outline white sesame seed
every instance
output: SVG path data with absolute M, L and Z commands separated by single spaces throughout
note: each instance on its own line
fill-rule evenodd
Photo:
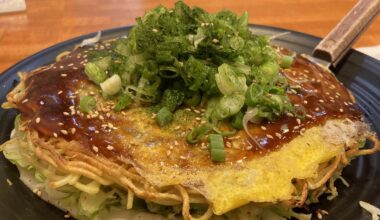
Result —
M 106 148 L 111 151 L 112 150 L 115 148 L 111 145 L 108 145 Z
M 184 156 L 180 156 L 180 159 L 185 160 L 187 158 Z
M 24 103 L 28 102 L 28 99 L 25 99 L 21 102 Z
M 283 136 L 281 134 L 276 132 L 275 134 L 279 139 Z
M 207 149 L 207 147 L 205 143 L 203 142 L 202 141 L 201 148 L 202 149 Z
M 308 104 L 308 101 L 306 100 L 303 101 L 304 104 Z
M 285 114 L 289 117 L 294 117 L 294 115 L 292 113 L 288 112 Z
M 324 103 L 324 100 L 320 99 L 319 101 L 320 103 Z
M 268 129 L 264 126 L 261 126 L 261 129 L 265 131 L 266 130 Z
M 61 133 L 65 135 L 68 135 L 68 132 L 65 130 L 60 130 Z
M 273 139 L 273 136 L 269 134 L 266 134 L 266 138 L 267 137 L 271 139 Z
M 56 139 L 58 137 L 57 133 L 54 132 L 53 135 Z
M 39 103 L 41 104 L 39 105 L 44 105 L 45 104 L 43 100 L 42 99 Z
M 158 32 L 158 30 L 154 28 L 151 30 L 156 33 Z
M 57 94 L 59 95 L 63 93 L 63 91 L 61 89 Z
M 63 112 L 63 115 L 67 116 L 71 115 L 67 112 Z
M 40 123 L 41 120 L 40 117 L 37 117 L 35 120 L 35 121 L 37 124 Z
M 301 121 L 298 117 L 296 120 L 297 124 L 299 124 L 300 126 L 301 122 Z
M 341 112 L 345 111 L 341 108 L 338 110 Z
M 231 142 L 226 142 L 226 146 L 230 148 L 234 145 L 231 144 Z
M 71 133 L 74 134 L 76 133 L 76 128 L 71 128 Z
M 93 145 L 92 149 L 93 149 L 94 152 L 98 153 L 99 150 L 97 146 Z
M 61 74 L 61 77 L 67 77 L 67 74 Z

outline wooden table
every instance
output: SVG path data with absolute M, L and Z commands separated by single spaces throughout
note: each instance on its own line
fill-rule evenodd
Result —
M 107 1 L 97 0 L 26 0 L 27 12 L 0 15 L 0 73 L 18 61 L 44 48 L 79 35 L 103 29 L 132 24 L 135 17 L 140 16 L 146 11 L 158 5 L 158 1 L 150 0 L 111 0 Z M 345 15 L 355 3 L 355 0 L 291 0 L 287 1 L 279 0 L 187 0 L 187 4 L 200 6 L 210 12 L 214 12 L 227 8 L 240 14 L 244 11 L 248 11 L 250 15 L 249 19 L 251 23 L 275 26 L 299 31 L 322 37 Z M 376 45 L 380 44 L 380 17 L 378 17 L 372 25 L 355 45 L 356 47 Z M 173 6 L 174 0 L 160 1 L 165 6 Z

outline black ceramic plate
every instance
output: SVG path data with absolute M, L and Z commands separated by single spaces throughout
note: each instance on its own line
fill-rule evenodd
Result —
M 344 177 L 350 184 L 349 189 L 342 184 L 338 183 L 339 197 L 333 200 L 322 199 L 320 204 L 312 206 L 312 210 L 320 208 L 328 211 L 329 215 L 325 219 L 333 220 L 362 219 L 371 219 L 369 214 L 359 207 L 358 202 L 363 200 L 380 207 L 380 153 L 358 158 L 344 170 Z M 380 135 L 380 62 L 356 51 L 352 50 L 342 62 L 334 71 L 341 82 L 351 90 L 357 98 L 357 102 L 375 131 Z M 19 175 L 16 167 L 6 160 L 1 153 L 0 158 L 0 219 L 11 220 L 63 219 L 64 213 L 38 198 L 18 179 Z M 17 84 L 18 80 L 16 73 L 20 71 L 29 71 L 41 66 L 54 62 L 56 55 L 65 50 L 69 50 L 86 38 L 93 36 L 95 34 L 89 34 L 60 43 L 25 59 L 12 67 L 0 75 L 0 103 L 4 102 L 6 94 Z M 274 43 L 290 48 L 299 53 L 311 54 L 312 50 L 320 39 L 300 33 L 290 31 L 290 34 L 277 38 Z M 13 127 L 13 121 L 16 114 L 16 110 L 4 110 L 0 108 L 0 144 L 9 139 L 10 132 Z M 126 34 L 130 27 L 123 27 L 114 29 L 103 31 L 103 39 L 119 36 Z M 271 35 L 288 31 L 270 27 L 252 25 L 253 31 Z M 13 182 L 12 187 L 7 184 L 7 178 Z

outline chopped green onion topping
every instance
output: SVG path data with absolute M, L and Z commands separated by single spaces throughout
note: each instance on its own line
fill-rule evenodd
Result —
M 220 91 L 223 95 L 230 95 L 236 93 L 240 94 L 244 94 L 247 89 L 246 78 L 245 76 L 236 69 L 227 64 L 222 64 L 218 69 L 218 74 L 215 75 L 215 79 L 218 87 Z
M 99 85 L 101 83 L 106 80 L 107 76 L 107 75 L 104 70 L 103 70 L 100 68 L 94 63 L 90 63 L 92 62 L 85 64 L 85 72 L 89 79 L 95 83 Z
M 196 106 L 200 103 L 201 99 L 201 96 L 199 92 L 196 92 L 192 94 L 190 98 L 185 99 L 184 102 L 187 106 Z
M 116 94 L 120 91 L 122 87 L 121 82 L 122 84 L 120 76 L 116 74 L 115 74 L 100 84 L 100 86 L 104 94 L 107 95 L 111 96 Z
M 219 134 L 210 134 L 208 138 L 210 147 L 211 155 L 212 160 L 217 162 L 221 162 L 225 161 L 225 156 L 224 145 L 223 136 Z
M 210 126 L 205 124 L 195 128 L 188 134 L 186 138 L 187 142 L 192 143 L 192 144 L 196 143 L 201 140 L 204 136 L 212 130 L 212 126 L 211 128 Z
M 279 66 L 276 62 L 272 61 L 270 61 L 265 63 L 260 66 L 261 71 L 263 71 L 263 73 L 268 75 L 272 77 L 277 74 L 278 74 L 279 70 Z
M 218 119 L 219 120 L 227 118 L 239 112 L 242 107 L 243 107 L 245 98 L 244 95 L 235 94 L 233 95 L 227 95 L 220 98 L 218 104 L 215 109 L 214 113 L 214 117 Z
M 239 130 L 242 129 L 243 129 L 243 118 L 244 114 L 241 112 L 239 112 L 233 116 L 231 122 L 232 127 Z
M 96 101 L 94 97 L 88 96 L 82 96 L 80 99 L 80 110 L 83 112 L 87 113 L 96 107 Z
M 290 55 L 283 55 L 281 59 L 280 66 L 283 68 L 287 68 L 291 67 L 294 61 L 294 55 L 288 56 Z
M 116 104 L 114 108 L 115 111 L 121 111 L 130 105 L 132 102 L 133 101 L 131 97 L 126 94 L 122 94 L 124 95 L 120 95 Z
M 100 70 L 104 71 L 108 69 L 111 63 L 111 57 L 109 56 L 102 58 L 98 60 L 94 61 L 94 64 L 100 68 Z
M 247 129 L 247 122 L 257 123 L 263 120 L 273 121 L 282 115 L 288 112 L 294 113 L 293 105 L 285 93 L 289 86 L 287 80 L 280 71 L 280 67 L 285 68 L 290 67 L 294 61 L 294 56 L 289 56 L 278 53 L 275 48 L 270 45 L 270 39 L 266 36 L 259 36 L 252 33 L 248 25 L 248 13 L 243 13 L 240 17 L 230 11 L 225 10 L 214 14 L 209 13 L 199 8 L 191 8 L 182 1 L 178 1 L 173 9 L 169 9 L 162 6 L 157 7 L 136 20 L 136 24 L 129 32 L 127 38 L 123 38 L 110 42 L 111 48 L 89 52 L 90 62 L 85 65 L 85 72 L 90 80 L 101 87 L 105 98 L 117 98 L 114 110 L 118 112 L 132 104 L 137 107 L 153 107 L 157 113 L 156 121 L 158 125 L 165 126 L 173 120 L 173 113 L 185 105 L 203 108 L 208 106 L 202 117 L 207 123 L 193 129 L 186 138 L 189 143 L 196 143 L 207 135 L 213 133 L 226 135 L 233 134 L 238 129 Z M 229 123 L 234 129 L 230 127 L 224 131 L 219 131 L 218 126 L 223 121 Z M 219 149 L 213 151 L 217 158 L 224 157 L 224 151 Z
M 182 104 L 184 97 L 184 93 L 178 90 L 170 89 L 166 89 L 163 94 L 161 100 L 161 106 L 166 107 L 170 112 L 174 112 L 174 111 L 177 107 L 178 106 Z
M 170 123 L 173 119 L 173 114 L 167 107 L 163 107 L 157 112 L 156 119 L 157 123 L 162 127 Z

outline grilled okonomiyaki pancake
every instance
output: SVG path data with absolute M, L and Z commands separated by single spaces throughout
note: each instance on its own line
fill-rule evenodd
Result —
M 379 148 L 379 141 L 366 123 L 351 94 L 335 77 L 331 72 L 300 55 L 295 55 L 286 49 L 264 45 L 276 54 L 274 64 L 282 66 L 273 75 L 268 63 L 251 64 L 262 68 L 261 75 L 248 76 L 252 72 L 240 74 L 242 63 L 234 65 L 219 56 L 217 61 L 195 53 L 191 56 L 178 55 L 175 60 L 159 62 L 157 76 L 150 75 L 148 62 L 140 64 L 131 71 L 137 72 L 138 68 L 147 68 L 135 75 L 126 77 L 117 71 L 135 65 L 128 57 L 123 60 L 122 46 L 129 45 L 131 36 L 135 36 L 149 18 L 144 17 L 126 39 L 100 42 L 90 46 L 80 47 L 60 55 L 55 63 L 27 73 L 20 73 L 20 83 L 8 96 L 3 108 L 17 108 L 20 112 L 12 139 L 2 146 L 5 156 L 30 176 L 22 179 L 40 196 L 79 219 L 111 215 L 116 211 L 125 214 L 138 211 L 140 217 L 149 212 L 160 215 L 146 214 L 145 218 L 161 218 L 208 219 L 222 217 L 226 219 L 244 219 L 248 216 L 267 218 L 278 216 L 285 218 L 293 217 L 301 219 L 311 217 L 291 211 L 295 207 L 302 207 L 318 201 L 318 196 L 328 192 L 332 198 L 338 195 L 333 182 L 340 177 L 342 169 L 355 157 L 376 152 Z M 182 74 L 211 72 L 214 67 L 214 87 L 198 90 Z M 207 66 L 210 61 L 211 70 L 186 66 L 191 58 Z M 158 82 L 153 97 L 144 89 Z M 173 72 L 170 62 L 177 63 L 182 72 Z M 290 65 L 280 65 L 287 60 L 278 61 L 279 57 L 291 59 Z M 366 140 L 372 143 L 372 149 L 363 148 Z M 180 1 L 174 10 L 174 15 L 180 6 L 190 10 Z M 165 31 L 158 26 L 150 34 Z M 259 83 L 268 79 L 276 83 Z M 213 89 L 218 89 L 215 94 L 207 93 Z M 200 27 L 212 26 L 201 22 Z M 211 39 L 211 44 L 218 44 L 217 40 Z M 203 81 L 213 81 L 204 76 Z M 162 59 L 155 51 L 157 60 Z M 196 95 L 187 95 L 190 90 Z M 240 106 L 236 112 L 235 105 Z M 237 78 L 229 77 L 236 74 Z

